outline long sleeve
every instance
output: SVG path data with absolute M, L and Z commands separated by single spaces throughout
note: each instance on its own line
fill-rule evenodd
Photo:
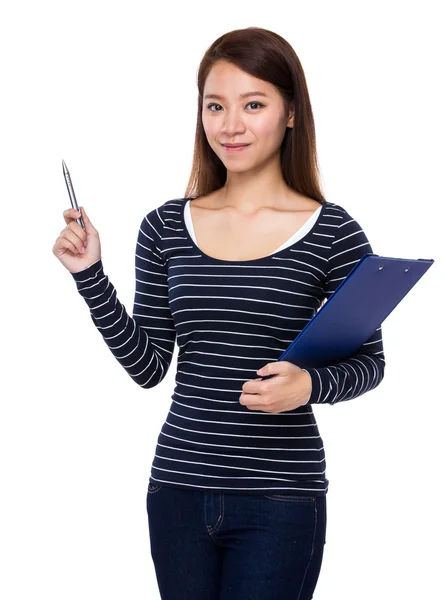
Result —
M 81 271 L 72 273 L 79 293 L 84 299 L 89 307 L 92 320 L 111 352 L 135 382 L 144 389 L 152 388 L 163 380 L 171 363 L 176 337 L 176 332 L 168 301 L 167 269 L 162 256 L 163 221 L 158 208 L 154 209 L 143 218 L 137 238 L 135 254 L 135 273 L 136 279 L 133 312 L 133 317 L 129 316 L 124 306 L 118 299 L 115 288 L 104 272 L 102 258 Z
M 304 368 L 310 375 L 312 383 L 312 389 L 308 404 L 333 404 L 343 401 L 353 399 L 377 387 L 384 377 L 385 361 L 381 325 L 361 347 L 356 354 L 338 363 L 321 368 Z M 327 266 L 327 277 L 325 281 L 324 291 L 328 299 L 358 262 L 364 254 L 374 252 L 365 234 L 357 221 L 343 209 L 339 211 L 339 225 L 335 230 L 334 237 Z

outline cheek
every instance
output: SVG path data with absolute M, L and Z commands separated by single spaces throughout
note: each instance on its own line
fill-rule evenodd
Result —
M 209 142 L 209 138 L 213 138 L 217 135 L 219 130 L 219 126 L 216 119 L 208 118 L 202 116 L 202 122 L 205 133 L 208 138 Z
M 269 145 L 274 146 L 281 136 L 281 126 L 280 122 L 274 119 L 266 118 L 260 118 L 260 117 L 251 124 L 251 129 L 253 133 L 259 141 L 266 142 L 269 147 Z

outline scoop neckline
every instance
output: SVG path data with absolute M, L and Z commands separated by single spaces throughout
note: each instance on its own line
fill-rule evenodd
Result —
M 205 258 L 216 263 L 232 265 L 247 265 L 261 262 L 267 259 L 279 256 L 288 251 L 301 242 L 308 236 L 319 221 L 324 211 L 324 209 L 328 203 L 327 202 L 321 203 L 321 209 L 317 218 L 310 230 L 301 238 L 288 246 L 287 247 L 268 255 L 259 258 L 246 260 L 233 260 L 219 259 L 206 254 L 197 245 L 190 234 L 186 224 L 185 213 L 187 202 L 194 199 L 193 197 L 184 198 L 184 202 L 180 212 L 181 214 L 181 221 L 186 235 L 189 241 L 193 246 L 193 248 L 199 252 Z M 312 218 L 310 217 L 307 221 Z

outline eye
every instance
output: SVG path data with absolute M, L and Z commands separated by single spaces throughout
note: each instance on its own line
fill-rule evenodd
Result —
M 256 104 L 260 107 L 261 107 L 265 106 L 259 102 L 253 101 L 249 103 L 249 104 L 253 105 L 251 104 Z
M 212 112 L 222 112 L 220 111 L 212 110 L 212 107 L 216 106 L 220 106 L 221 108 L 221 105 L 215 103 L 211 103 L 207 105 L 207 108 Z M 264 106 L 262 103 L 254 101 L 252 101 L 245 106 L 248 106 L 254 104 L 259 105 L 257 106 L 262 107 Z

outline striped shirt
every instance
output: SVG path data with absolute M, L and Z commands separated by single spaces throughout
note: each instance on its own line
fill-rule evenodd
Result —
M 336 364 L 322 368 L 307 368 L 312 383 L 311 396 L 306 404 L 282 413 L 251 410 L 239 402 L 243 384 L 258 377 L 257 370 L 280 356 L 363 256 L 373 250 L 359 223 L 340 205 L 326 201 L 294 235 L 277 250 L 264 257 L 243 261 L 221 260 L 205 254 L 198 248 L 190 216 L 189 197 L 167 201 L 143 217 L 137 237 L 135 256 L 136 289 L 132 317 L 127 313 L 103 268 L 102 258 L 81 271 L 72 273 L 79 293 L 87 303 L 93 322 L 110 350 L 136 384 L 147 389 L 155 387 L 165 377 L 171 362 L 176 341 L 178 349 L 175 383 L 169 411 L 158 437 L 150 478 L 151 483 L 188 489 L 257 494 L 275 493 L 320 496 L 328 492 L 324 447 L 312 409 L 313 404 L 332 404 L 356 398 L 375 388 L 383 380 L 385 363 L 381 326 L 363 345 L 356 354 Z

